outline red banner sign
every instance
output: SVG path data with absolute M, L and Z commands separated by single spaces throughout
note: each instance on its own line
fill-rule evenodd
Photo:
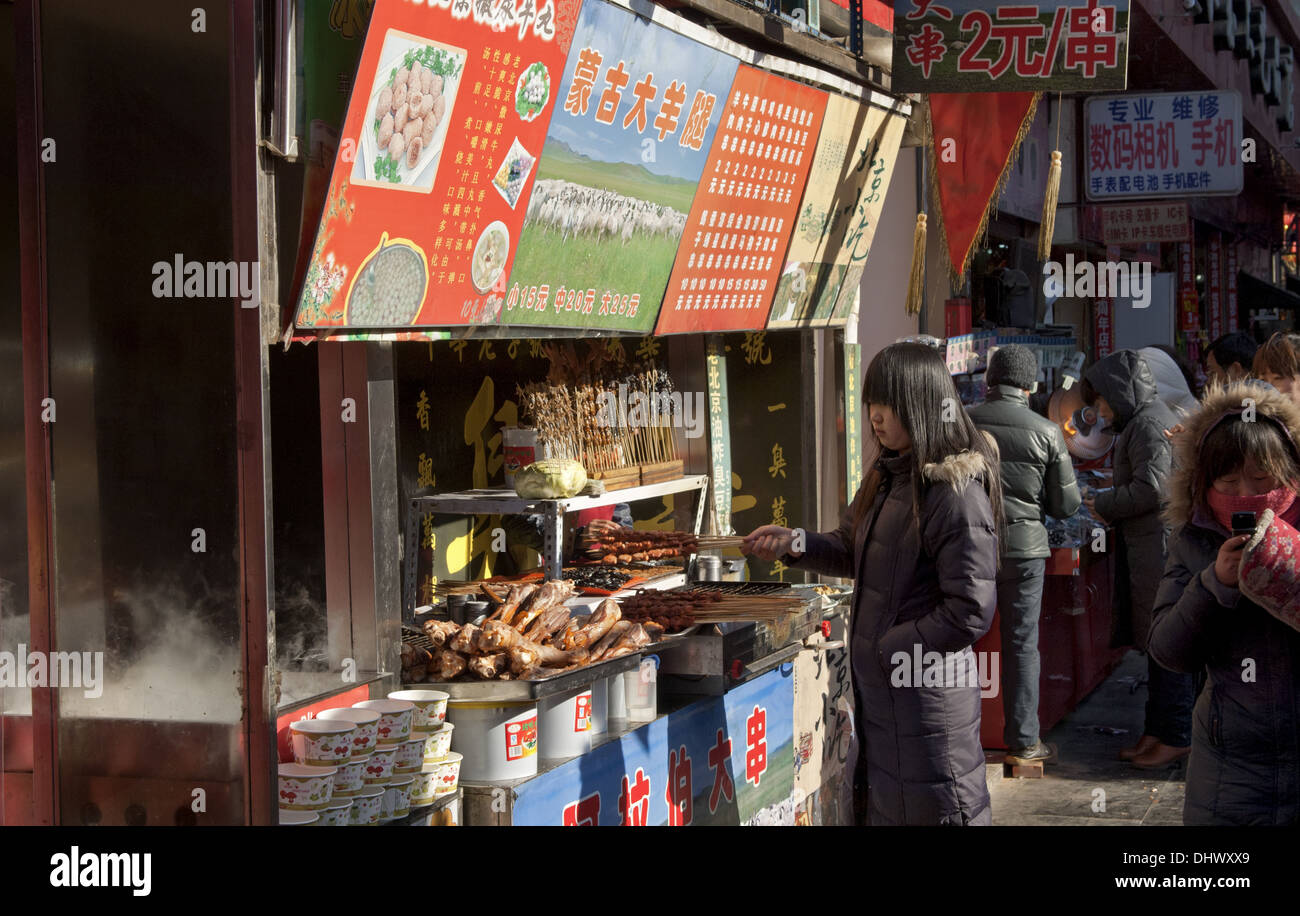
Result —
M 1107 298 L 1095 298 L 1094 317 L 1094 329 L 1095 359 L 1099 360 L 1110 354 L 1113 350 L 1113 299 Z
M 1224 308 L 1223 297 L 1221 235 L 1213 232 L 1209 237 L 1207 245 L 1207 276 L 1209 327 L 1211 341 L 1224 334 Z
M 1237 292 L 1237 277 L 1238 271 L 1236 246 L 1235 241 L 1230 241 L 1224 246 L 1225 260 L 1225 271 L 1224 286 L 1227 311 L 1226 330 L 1230 332 L 1239 330 Z

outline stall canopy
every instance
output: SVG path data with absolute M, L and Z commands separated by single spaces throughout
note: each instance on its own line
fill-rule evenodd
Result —
M 1300 295 L 1243 272 L 1238 272 L 1239 302 L 1243 308 L 1258 310 L 1300 310 Z
M 518 331 L 516 336 L 570 333 L 662 334 L 843 324 L 851 311 L 910 110 L 908 104 L 815 69 L 754 52 L 663 10 L 596 0 L 499 0 L 471 5 L 376 0 L 295 315 L 298 334 L 426 339 L 457 327 Z

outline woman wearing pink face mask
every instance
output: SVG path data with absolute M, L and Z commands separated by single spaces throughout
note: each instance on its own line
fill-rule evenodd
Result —
M 1176 528 L 1169 544 L 1169 558 L 1157 596 L 1148 646 L 1152 658 L 1165 669 L 1190 676 L 1205 672 L 1209 679 L 1193 710 L 1184 817 L 1185 824 L 1300 824 L 1300 632 L 1278 619 L 1279 604 L 1268 595 L 1252 591 L 1269 610 L 1240 591 L 1243 549 L 1258 557 L 1260 537 L 1231 535 L 1233 513 L 1250 512 L 1259 520 L 1267 509 L 1286 524 L 1271 523 L 1268 532 L 1295 540 L 1294 526 L 1300 525 L 1300 407 L 1286 394 L 1260 386 L 1241 383 L 1209 390 L 1202 407 L 1185 421 L 1186 432 L 1177 439 L 1178 455 L 1170 481 L 1167 519 Z M 1280 594 L 1294 594 L 1295 562 L 1283 562 L 1247 574 L 1247 587 L 1261 579 L 1282 584 Z

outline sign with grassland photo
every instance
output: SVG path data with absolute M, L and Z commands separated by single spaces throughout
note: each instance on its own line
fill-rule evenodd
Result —
M 590 1 L 583 6 L 566 68 L 555 92 L 556 109 L 549 126 L 507 287 L 501 324 L 588 328 L 649 333 L 654 327 L 685 225 L 739 63 L 735 58 L 612 4 Z
M 936 93 L 1050 91 L 1108 91 L 1126 88 L 1129 15 L 1127 0 L 1107 4 L 1082 0 L 1039 0 L 1021 5 L 1000 5 L 981 0 L 895 0 L 892 91 Z

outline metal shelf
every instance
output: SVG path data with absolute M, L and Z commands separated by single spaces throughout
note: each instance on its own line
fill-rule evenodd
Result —
M 602 496 L 580 496 L 558 500 L 524 499 L 510 490 L 480 489 L 412 498 L 406 524 L 404 594 L 404 621 L 413 622 L 417 589 L 418 535 L 421 518 L 428 514 L 466 515 L 540 515 L 544 518 L 543 552 L 546 579 L 560 579 L 563 568 L 563 518 L 566 513 L 694 491 L 698 492 L 693 529 L 694 534 L 700 534 L 710 477 L 706 475 L 688 475 L 678 479 L 605 492 Z

